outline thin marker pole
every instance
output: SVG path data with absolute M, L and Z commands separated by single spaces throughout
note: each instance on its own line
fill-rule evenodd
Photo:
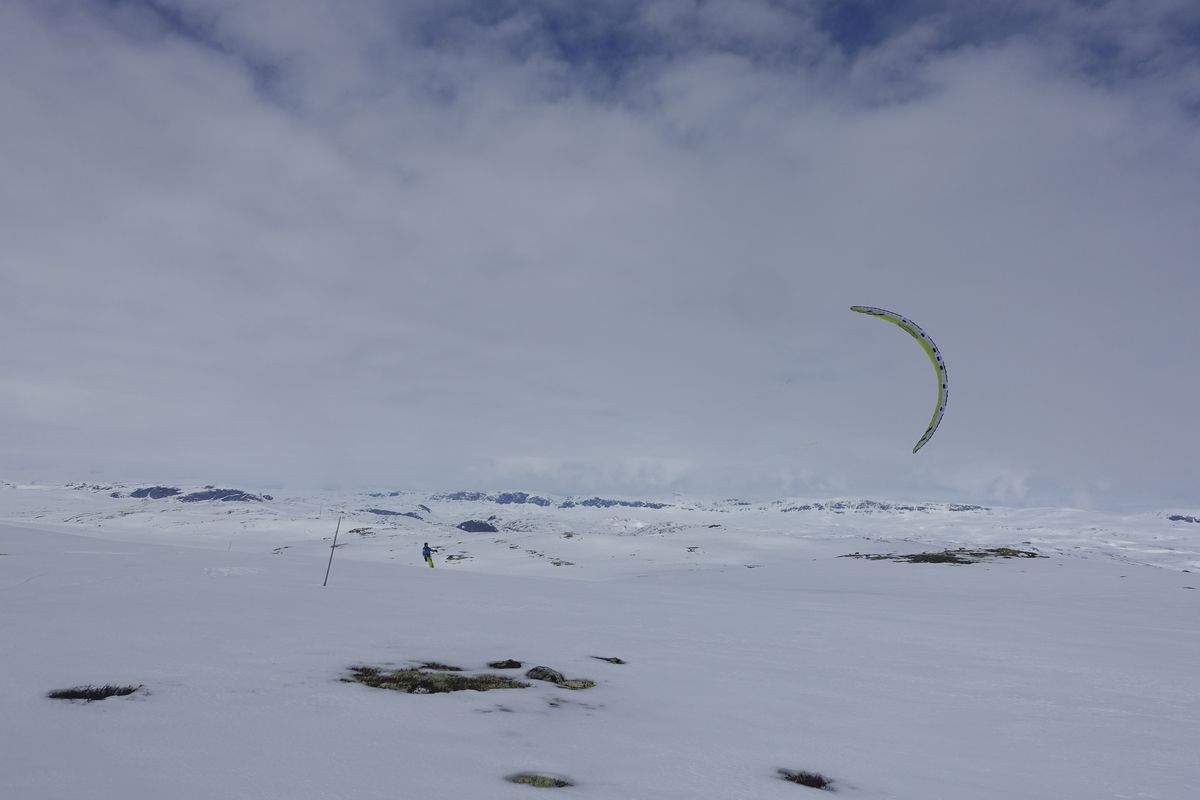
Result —
M 326 587 L 332 563 L 335 548 L 336 548 L 338 532 L 340 531 L 341 516 L 339 516 L 337 526 L 335 529 L 335 535 L 333 539 L 333 543 L 331 546 L 331 551 L 324 581 L 322 585 Z

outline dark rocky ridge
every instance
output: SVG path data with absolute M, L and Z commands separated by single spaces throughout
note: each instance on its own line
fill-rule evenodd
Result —
M 226 502 L 260 502 L 273 499 L 270 495 L 258 496 L 238 489 L 219 489 L 206 486 L 204 490 L 189 493 L 179 498 L 181 502 L 221 501 Z
M 157 486 L 134 489 L 128 496 L 136 498 L 161 499 L 179 495 L 183 492 L 176 487 Z
M 218 501 L 233 502 L 261 502 L 265 500 L 274 500 L 271 495 L 257 495 L 237 489 L 219 489 L 212 486 L 206 486 L 201 490 L 183 494 L 182 490 L 176 487 L 163 486 L 139 487 L 131 491 L 128 496 L 132 498 L 157 500 L 177 497 L 182 502 Z M 120 492 L 113 492 L 111 497 L 121 497 Z
M 544 507 L 552 505 L 551 500 L 524 492 L 505 492 L 492 495 L 483 492 L 469 491 L 459 491 L 435 496 L 430 499 L 442 501 L 444 500 L 466 502 L 491 502 L 504 505 L 513 504 L 529 504 Z
M 382 516 L 400 516 L 407 517 L 423 521 L 423 518 L 415 512 L 401 512 L 377 508 L 368 508 L 364 510 L 366 513 L 370 513 Z
M 641 501 L 629 501 L 608 499 L 597 497 L 593 497 L 589 499 L 580 501 L 569 499 L 560 504 L 559 508 L 588 507 L 602 508 L 621 507 L 634 508 L 659 509 L 671 508 L 670 504 L 657 502 Z
M 430 499 L 440 501 L 479 502 L 490 502 L 502 505 L 525 504 L 543 507 L 553 506 L 553 501 L 541 496 L 521 491 L 491 494 L 475 491 L 459 491 L 451 493 L 434 496 Z M 578 500 L 573 498 L 562 501 L 557 507 L 562 508 L 587 507 L 603 508 L 620 507 L 658 509 L 671 508 L 670 504 L 657 502 L 619 500 L 594 497 L 588 499 Z

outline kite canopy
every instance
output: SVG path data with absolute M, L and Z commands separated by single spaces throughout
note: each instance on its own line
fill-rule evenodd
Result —
M 938 382 L 937 404 L 929 425 L 911 452 L 915 453 L 929 441 L 940 424 L 946 406 L 948 391 L 948 381 L 946 367 L 940 352 L 935 344 L 920 326 L 903 316 L 884 309 L 867 306 L 851 306 L 852 311 L 881 318 L 896 325 L 907 332 L 920 343 L 933 364 Z

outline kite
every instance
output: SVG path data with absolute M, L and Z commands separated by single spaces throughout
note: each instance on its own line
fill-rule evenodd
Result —
M 920 326 L 903 316 L 884 309 L 866 306 L 851 306 L 852 311 L 881 318 L 903 329 L 919 342 L 933 364 L 938 382 L 937 404 L 929 425 L 912 450 L 914 454 L 924 446 L 931 438 L 941 422 L 946 407 L 948 392 L 948 381 L 946 367 L 940 351 L 935 344 Z

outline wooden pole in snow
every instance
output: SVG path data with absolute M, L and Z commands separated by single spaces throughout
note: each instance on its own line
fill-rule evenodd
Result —
M 331 551 L 327 568 L 327 570 L 323 584 L 323 587 L 327 585 L 328 579 L 337 542 L 337 537 L 340 530 L 340 525 L 342 518 L 340 515 L 335 529 L 335 533 L 331 547 Z

